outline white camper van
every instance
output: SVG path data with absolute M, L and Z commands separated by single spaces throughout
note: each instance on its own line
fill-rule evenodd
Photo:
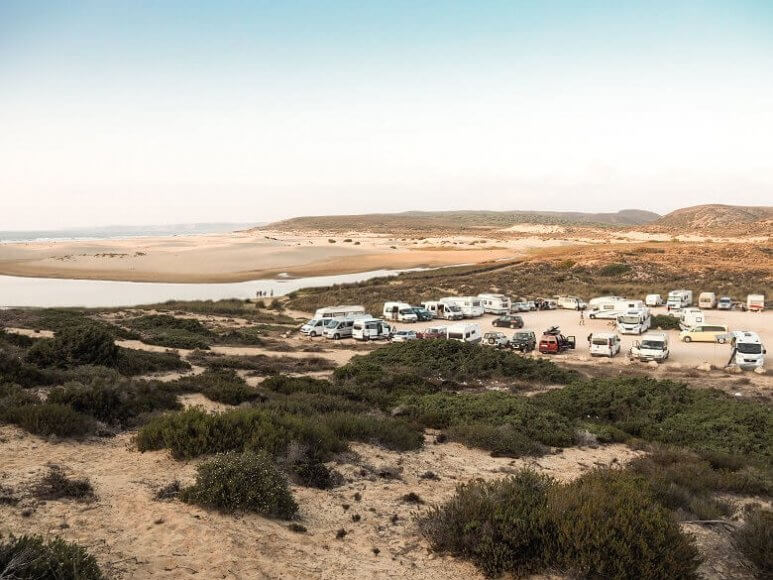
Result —
M 578 310 L 583 310 L 587 308 L 587 303 L 580 298 L 575 296 L 568 296 L 560 295 L 554 297 L 557 303 L 558 307 L 563 309 Z
M 484 312 L 481 299 L 476 296 L 462 296 L 458 297 L 445 297 L 440 299 L 440 302 L 448 306 L 451 305 L 458 306 L 461 310 L 464 318 L 473 318 L 482 316 Z
M 354 324 L 357 319 L 353 318 L 335 318 L 331 319 L 327 319 L 324 327 L 323 334 L 325 338 L 337 340 L 339 339 L 352 337 L 353 327 Z
M 642 336 L 640 340 L 635 341 L 629 352 L 630 358 L 644 362 L 650 361 L 663 362 L 668 359 L 670 353 L 667 334 L 659 333 L 648 333 Z
M 315 318 L 310 320 L 301 327 L 300 330 L 301 333 L 311 337 L 321 336 L 323 334 L 324 326 L 329 319 Z
M 621 339 L 616 333 L 600 332 L 591 334 L 590 347 L 590 356 L 602 356 L 613 357 L 621 351 Z
M 679 325 L 682 330 L 687 330 L 705 322 L 705 316 L 703 312 L 700 308 L 692 307 L 683 309 L 679 316 Z
M 450 325 L 447 329 L 447 339 L 470 343 L 481 343 L 482 337 L 480 326 L 476 324 L 456 324 L 454 325 Z
M 342 306 L 337 306 L 321 308 L 315 312 L 314 319 L 337 318 L 351 318 L 365 315 L 365 310 L 363 306 L 357 305 L 340 305 Z
M 651 315 L 648 308 L 643 308 L 629 311 L 617 317 L 616 322 L 617 331 L 623 334 L 634 334 L 639 335 L 647 331 L 651 326 Z
M 733 362 L 741 368 L 745 370 L 752 370 L 759 367 L 763 367 L 766 350 L 758 334 L 750 331 L 734 331 L 731 341 L 734 351 Z
M 389 339 L 392 333 L 392 327 L 386 322 L 380 319 L 372 318 L 362 318 L 354 321 L 352 328 L 352 338 L 358 340 L 372 340 Z
M 511 301 L 508 296 L 501 294 L 484 293 L 477 295 L 481 302 L 484 312 L 497 315 L 508 314 L 510 311 L 511 305 Z
M 678 290 L 673 290 L 669 292 L 667 303 L 667 308 L 670 310 L 681 310 L 681 309 L 692 305 L 693 298 L 692 297 L 692 290 L 680 289 Z
M 602 306 L 608 304 L 613 304 L 617 301 L 623 301 L 626 299 L 621 296 L 608 295 L 610 296 L 602 296 L 593 298 L 589 300 L 588 305 L 588 310 L 591 311 L 601 309 Z
M 402 302 L 385 302 L 383 309 L 383 315 L 385 319 L 406 322 L 417 322 L 418 318 L 417 314 L 415 313 L 410 304 Z
M 645 302 L 646 306 L 651 307 L 655 307 L 664 305 L 664 300 L 660 294 L 648 294 L 645 298 Z
M 703 309 L 712 309 L 716 307 L 717 303 L 717 298 L 715 292 L 702 292 L 699 296 L 698 302 L 698 306 Z
M 643 301 L 639 300 L 633 300 L 619 299 L 616 297 L 609 297 L 609 299 L 602 301 L 597 301 L 588 313 L 588 317 L 592 319 L 606 319 L 615 320 L 620 316 L 630 311 L 641 310 L 647 309 Z M 611 298 L 615 298 L 613 301 Z
M 747 305 L 746 303 L 747 310 L 754 312 L 759 312 L 764 310 L 765 306 L 765 296 L 761 294 L 749 294 L 747 297 Z
M 460 307 L 456 305 L 450 305 L 440 301 L 427 301 L 421 303 L 421 306 L 432 314 L 435 319 L 460 320 L 464 318 L 464 316 Z

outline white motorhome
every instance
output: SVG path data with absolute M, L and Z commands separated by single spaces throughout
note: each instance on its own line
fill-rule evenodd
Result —
M 599 333 L 593 333 L 590 338 L 590 356 L 602 356 L 613 357 L 621 351 L 621 338 L 615 333 L 601 332 Z
M 351 318 L 365 315 L 365 310 L 363 306 L 359 305 L 342 305 L 338 306 L 328 307 L 318 309 L 315 313 L 313 319 L 337 318 Z
M 667 306 L 668 310 L 681 310 L 681 309 L 692 305 L 693 298 L 691 290 L 680 289 L 670 291 L 668 295 Z
M 592 319 L 606 319 L 615 320 L 620 316 L 630 311 L 641 310 L 648 309 L 642 300 L 636 300 L 616 299 L 597 302 L 588 313 L 588 317 Z
M 749 294 L 747 297 L 747 310 L 754 312 L 759 312 L 764 310 L 765 306 L 765 296 L 761 294 Z
M 457 306 L 461 309 L 464 318 L 473 318 L 482 316 L 484 312 L 481 299 L 476 296 L 461 296 L 457 297 L 445 297 L 440 299 L 440 302 L 448 306 L 452 305 Z
M 649 307 L 655 307 L 664 305 L 664 300 L 660 294 L 648 294 L 645 298 L 645 304 Z
M 642 336 L 640 340 L 635 341 L 629 352 L 630 358 L 644 362 L 649 361 L 663 362 L 668 359 L 670 353 L 669 348 L 668 338 L 666 334 L 656 333 L 648 333 Z
M 574 296 L 569 296 L 559 295 L 554 297 L 559 308 L 574 310 L 582 310 L 586 309 L 588 305 L 581 298 Z
M 616 320 L 616 330 L 622 334 L 634 334 L 639 335 L 647 331 L 651 326 L 651 322 L 652 318 L 649 309 L 645 307 L 640 309 L 630 310 L 618 316 Z
M 717 304 L 717 298 L 715 292 L 701 292 L 698 299 L 698 305 L 700 308 L 711 309 L 715 308 Z
M 696 307 L 689 307 L 681 311 L 679 318 L 680 322 L 679 323 L 681 330 L 687 330 L 705 322 L 705 316 L 702 310 Z
M 383 309 L 383 315 L 385 319 L 406 322 L 417 322 L 418 318 L 417 314 L 413 310 L 410 304 L 402 302 L 385 302 Z
M 462 310 L 459 306 L 454 305 L 450 305 L 440 301 L 427 301 L 421 303 L 421 306 L 431 313 L 435 319 L 460 320 L 464 318 Z
M 481 330 L 479 324 L 454 324 L 447 327 L 447 339 L 470 343 L 480 343 L 482 339 Z
M 389 339 L 392 333 L 392 328 L 388 323 L 383 320 L 374 318 L 362 318 L 354 321 L 352 328 L 352 338 L 358 340 L 372 340 Z
M 481 301 L 484 312 L 497 315 L 506 314 L 510 312 L 511 305 L 511 301 L 508 296 L 501 294 L 482 293 L 477 296 Z
M 732 334 L 731 344 L 733 347 L 733 357 L 732 362 L 744 370 L 751 370 L 764 366 L 764 362 L 766 351 L 761 339 L 757 333 L 750 331 L 734 331 Z
M 588 301 L 588 310 L 590 311 L 601 308 L 602 305 L 609 304 L 613 304 L 617 301 L 623 301 L 626 299 L 621 296 L 608 295 L 610 296 L 602 296 L 593 298 Z

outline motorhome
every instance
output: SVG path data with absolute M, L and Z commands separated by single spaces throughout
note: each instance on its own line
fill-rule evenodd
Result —
M 680 338 L 684 343 L 697 342 L 717 342 L 722 344 L 728 341 L 728 326 L 720 324 L 700 324 L 689 329 L 685 330 L 680 333 Z
M 461 310 L 464 318 L 473 318 L 482 316 L 484 312 L 481 299 L 476 296 L 461 296 L 459 297 L 445 297 L 440 299 L 440 302 L 449 306 L 458 306 Z
M 403 302 L 385 302 L 383 308 L 383 315 L 385 319 L 403 322 L 418 322 L 418 317 L 410 304 Z
M 645 298 L 645 304 L 649 307 L 655 307 L 664 305 L 664 300 L 660 294 L 648 294 Z
M 509 313 L 511 306 L 511 301 L 508 296 L 501 294 L 482 293 L 478 295 L 482 305 L 484 312 L 497 315 L 505 314 Z
M 454 325 L 450 325 L 447 329 L 447 339 L 470 343 L 481 343 L 482 337 L 480 326 L 476 324 L 456 324 Z
M 705 317 L 703 312 L 700 308 L 690 307 L 681 311 L 679 318 L 679 325 L 682 330 L 686 330 L 694 327 L 699 324 L 705 322 Z
M 691 290 L 680 289 L 670 291 L 668 295 L 667 306 L 668 310 L 681 310 L 681 309 L 692 305 L 693 298 Z
M 715 292 L 703 292 L 699 295 L 698 302 L 698 307 L 705 309 L 712 309 L 716 307 L 717 303 L 717 298 Z
M 355 320 L 352 329 L 352 338 L 358 340 L 372 340 L 389 339 L 392 333 L 392 328 L 388 323 L 383 320 L 374 318 L 362 318 Z
M 461 307 L 454 305 L 450 305 L 440 301 L 428 301 L 421 303 L 421 306 L 432 314 L 434 318 L 450 320 L 460 320 L 464 318 Z
M 621 296 L 607 295 L 609 296 L 602 296 L 593 298 L 588 301 L 588 311 L 599 310 L 603 305 L 612 304 L 618 301 L 622 301 L 627 300 Z
M 647 309 L 645 302 L 638 300 L 614 299 L 616 300 L 608 300 L 601 302 L 596 302 L 588 313 L 588 317 L 592 319 L 606 319 L 615 320 L 620 316 L 630 311 L 641 310 Z
M 352 318 L 365 315 L 365 310 L 363 306 L 357 305 L 340 305 L 342 306 L 337 306 L 321 308 L 316 311 L 313 318 L 316 319 L 343 318 Z
M 758 334 L 750 331 L 736 331 L 732 333 L 731 345 L 734 349 L 733 362 L 739 367 L 745 370 L 751 370 L 764 366 L 764 361 L 766 350 Z
M 559 308 L 574 310 L 583 310 L 587 308 L 587 303 L 582 300 L 581 298 L 573 296 L 568 296 L 560 295 L 554 297 Z
M 621 339 L 616 333 L 600 332 L 598 333 L 593 333 L 590 338 L 590 356 L 602 356 L 613 357 L 621 351 Z
M 757 312 L 764 310 L 765 306 L 765 296 L 761 294 L 749 294 L 747 297 L 746 307 L 748 311 Z
M 618 316 L 616 320 L 616 327 L 618 332 L 622 334 L 634 334 L 639 335 L 650 329 L 652 319 L 649 308 L 642 308 L 628 311 Z
M 353 326 L 356 320 L 355 318 L 333 318 L 326 321 L 323 332 L 325 338 L 337 340 L 339 339 L 352 337 L 353 331 Z
M 629 352 L 630 358 L 644 362 L 650 361 L 663 362 L 668 359 L 670 352 L 668 338 L 666 334 L 656 333 L 648 333 L 642 336 L 640 340 L 635 341 Z

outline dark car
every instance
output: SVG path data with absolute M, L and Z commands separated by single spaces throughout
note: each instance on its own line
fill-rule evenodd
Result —
M 513 315 L 504 315 L 495 319 L 492 324 L 496 327 L 523 328 L 524 324 L 523 318 L 521 316 Z
M 513 350 L 517 350 L 521 352 L 532 352 L 536 347 L 536 337 L 534 331 L 519 331 L 514 334 L 510 341 L 510 346 Z
M 433 319 L 432 313 L 428 310 L 424 308 L 420 307 L 412 307 L 411 309 L 416 315 L 418 321 L 429 321 Z

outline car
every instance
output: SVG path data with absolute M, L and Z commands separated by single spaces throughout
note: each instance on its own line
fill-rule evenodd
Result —
M 416 332 L 412 330 L 402 330 L 394 333 L 392 337 L 392 342 L 404 342 L 412 340 L 416 340 L 418 338 Z
M 515 315 L 504 315 L 499 317 L 498 317 L 492 322 L 493 326 L 498 327 L 519 328 L 523 328 L 524 324 L 523 318 L 519 316 Z
M 486 332 L 483 337 L 483 343 L 494 346 L 498 348 L 504 348 L 509 346 L 509 340 L 505 334 L 501 332 Z
M 514 334 L 510 341 L 510 348 L 523 352 L 528 352 L 533 351 L 536 347 L 536 337 L 534 331 L 519 331 Z
M 528 301 L 527 303 L 529 312 L 530 311 L 535 311 L 537 310 L 537 306 L 535 301 Z
M 412 307 L 411 309 L 416 315 L 418 321 L 429 321 L 434 318 L 433 314 L 428 310 L 422 307 Z
M 437 326 L 435 327 L 430 327 L 416 333 L 418 338 L 423 339 L 443 339 L 447 338 L 447 326 Z
M 564 336 L 560 331 L 559 327 L 553 326 L 546 330 L 541 337 L 538 348 L 540 353 L 547 354 L 556 354 L 561 353 L 567 350 L 574 350 L 576 346 L 576 340 L 575 336 Z
M 733 306 L 734 301 L 733 301 L 732 297 L 726 296 L 721 296 L 717 303 L 717 310 L 731 310 Z
M 526 312 L 530 310 L 528 302 L 522 301 L 514 302 L 511 306 L 510 311 L 511 313 Z
M 684 343 L 697 342 L 717 342 L 722 344 L 728 341 L 729 338 L 727 325 L 713 324 L 699 324 L 689 329 L 685 330 L 680 333 L 680 338 Z

